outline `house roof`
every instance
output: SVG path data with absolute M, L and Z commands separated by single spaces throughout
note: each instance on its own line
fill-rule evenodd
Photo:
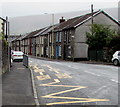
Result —
M 33 36 L 35 37 L 41 35 L 48 29 L 49 29 L 50 26 L 47 27 L 40 29 L 41 30 L 34 35 Z
M 90 13 L 80 16 L 70 19 L 69 19 L 66 21 L 62 23 L 53 30 L 57 31 L 55 30 L 61 30 L 65 29 L 72 28 L 82 22 L 88 18 L 92 16 L 92 13 Z M 93 15 L 99 12 L 100 11 L 97 11 L 93 13 Z
M 27 37 L 26 35 L 25 38 L 22 39 L 24 39 L 29 38 L 34 36 L 32 35 L 34 35 L 41 31 L 43 29 L 41 29 L 28 33 Z
M 47 34 L 52 31 L 52 29 L 56 27 L 58 24 L 55 24 L 57 25 L 45 27 L 35 31 L 31 32 L 22 38 L 23 39 L 29 38 L 36 37 L 40 35 L 41 36 Z
M 22 38 L 22 39 L 34 37 L 41 35 L 40 36 L 50 33 L 48 32 L 52 32 L 52 29 L 54 29 L 54 31 L 60 31 L 65 29 L 74 28 L 78 27 L 79 26 L 89 20 L 91 20 L 92 16 L 92 13 L 88 13 L 88 14 L 83 15 L 73 18 L 69 19 L 66 21 L 62 23 L 57 24 L 53 26 L 48 26 L 35 31 L 31 32 Z M 119 25 L 120 25 L 120 23 L 115 20 L 110 16 L 108 14 L 101 10 L 99 10 L 94 12 L 93 13 L 93 17 L 94 17 L 100 14 L 101 13 L 102 13 L 112 20 Z
M 66 21 L 62 23 L 53 30 L 55 31 L 60 31 L 65 29 L 74 28 L 78 27 L 79 26 L 85 22 L 91 19 L 92 17 L 92 13 L 90 13 L 80 16 L 70 19 L 69 19 Z M 93 12 L 93 17 L 94 17 L 99 14 L 102 13 L 112 20 L 119 25 L 120 24 L 106 13 L 104 11 L 100 10 L 99 10 L 95 12 Z

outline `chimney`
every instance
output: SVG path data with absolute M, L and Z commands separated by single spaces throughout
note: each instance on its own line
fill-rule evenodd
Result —
M 62 23 L 66 20 L 62 17 L 63 18 L 59 20 L 59 23 Z

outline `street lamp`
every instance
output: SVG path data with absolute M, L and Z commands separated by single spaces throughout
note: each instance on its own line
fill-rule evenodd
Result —
M 52 59 L 54 55 L 54 14 L 52 14 L 52 50 L 51 48 L 52 54 Z
M 50 14 L 52 19 L 52 24 L 50 24 L 52 26 L 52 30 L 51 30 L 51 37 L 49 37 L 49 35 L 48 35 L 48 55 L 50 58 L 54 58 L 54 13 Z M 50 42 L 50 40 L 49 39 L 51 38 L 51 41 L 52 43 L 51 43 L 51 50 L 50 50 L 49 42 Z M 48 14 L 48 13 L 44 13 L 44 14 Z M 50 52 L 51 51 L 51 52 Z

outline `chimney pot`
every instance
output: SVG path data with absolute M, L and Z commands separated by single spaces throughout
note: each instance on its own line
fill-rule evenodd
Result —
M 63 23 L 65 20 L 63 17 L 62 15 L 62 17 L 59 21 L 59 23 Z

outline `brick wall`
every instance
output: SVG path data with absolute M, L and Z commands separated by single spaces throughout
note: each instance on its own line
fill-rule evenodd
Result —
M 0 76 L 2 73 L 2 40 L 0 38 Z

